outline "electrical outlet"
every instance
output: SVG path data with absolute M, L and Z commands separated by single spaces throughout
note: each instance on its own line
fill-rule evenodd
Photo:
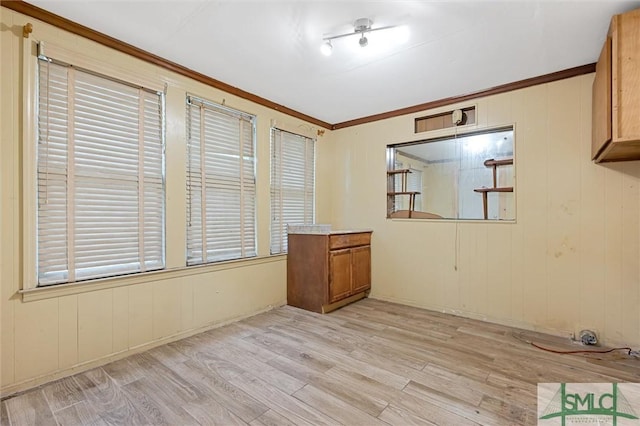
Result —
M 580 331 L 579 338 L 580 342 L 585 345 L 597 345 L 598 343 L 597 335 L 596 335 L 595 331 L 594 331 L 586 329 Z
M 578 329 L 577 325 L 573 333 L 572 340 L 576 343 L 584 345 L 599 345 L 600 337 L 598 331 L 595 327 L 588 326 L 583 324 Z

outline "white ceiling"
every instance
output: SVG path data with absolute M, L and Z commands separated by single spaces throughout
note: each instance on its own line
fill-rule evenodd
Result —
M 85 1 L 27 0 L 32 4 L 226 83 L 329 123 L 336 123 L 445 98 L 474 92 L 495 86 L 595 62 L 605 37 L 611 15 L 639 7 L 640 1 L 601 0 L 597 1 L 514 0 L 501 2 L 480 0 L 452 1 L 236 1 L 196 0 L 143 1 L 95 0 Z M 409 26 L 409 42 L 379 51 L 374 43 L 372 34 L 368 48 L 359 48 L 357 36 L 335 40 L 332 57 L 324 57 L 318 50 L 323 37 L 352 31 L 355 18 L 372 18 L 374 27 L 403 24 Z

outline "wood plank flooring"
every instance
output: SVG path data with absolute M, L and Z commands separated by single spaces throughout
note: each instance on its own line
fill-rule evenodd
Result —
M 536 425 L 536 383 L 541 382 L 640 382 L 640 361 L 629 358 L 624 352 L 585 356 L 559 355 L 532 348 L 525 340 L 564 350 L 582 348 L 563 339 L 370 299 L 366 299 L 326 315 L 315 314 L 287 306 L 75 375 L 5 399 L 1 402 L 0 423 L 10 425 L 199 425 L 423 425 Z

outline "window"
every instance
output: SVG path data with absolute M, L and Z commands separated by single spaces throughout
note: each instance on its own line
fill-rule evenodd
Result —
M 187 99 L 187 223 L 187 264 L 190 265 L 256 256 L 255 200 L 256 196 L 255 169 L 255 118 L 250 115 L 221 106 L 189 95 Z
M 514 132 L 512 127 L 501 128 L 419 141 L 388 145 L 387 150 L 389 168 L 387 172 L 387 217 L 397 218 L 500 220 L 515 221 L 515 176 L 514 153 Z
M 164 267 L 163 95 L 41 57 L 38 61 L 38 75 L 37 218 L 37 278 L 40 286 L 160 269 Z
M 313 139 L 277 129 L 272 129 L 271 146 L 271 237 L 270 250 L 271 254 L 287 253 L 287 224 L 309 224 L 314 222 L 314 193 L 315 171 L 314 157 L 315 143 Z

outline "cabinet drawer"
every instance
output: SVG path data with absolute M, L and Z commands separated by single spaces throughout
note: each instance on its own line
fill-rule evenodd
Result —
M 370 244 L 371 237 L 371 233 L 362 233 L 340 234 L 330 235 L 329 240 L 329 249 L 331 250 L 350 247 L 366 245 Z

